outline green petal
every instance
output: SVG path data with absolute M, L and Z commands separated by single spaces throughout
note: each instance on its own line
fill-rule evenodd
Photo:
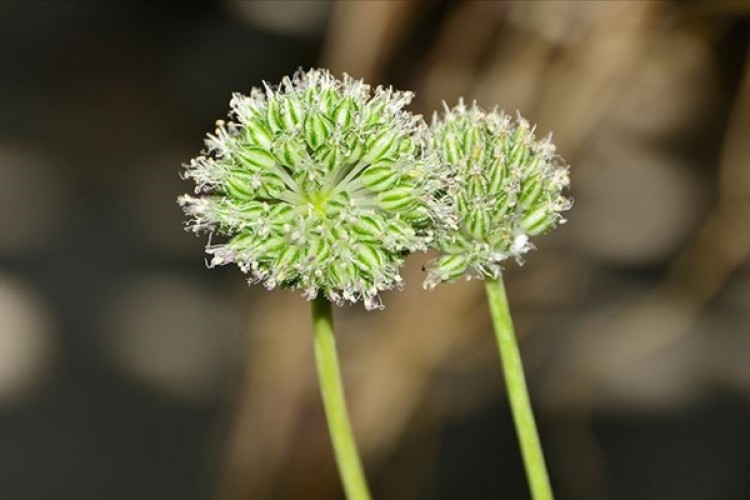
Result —
M 372 275 L 385 264 L 385 257 L 383 252 L 370 245 L 358 245 L 355 249 L 355 257 L 354 264 L 362 271 Z
M 399 178 L 399 173 L 389 166 L 384 165 L 382 166 L 371 166 L 364 171 L 360 176 L 362 183 L 370 189 L 376 192 L 379 192 L 389 188 L 397 182 Z
M 352 226 L 352 232 L 356 234 L 359 238 L 370 241 L 377 241 L 383 238 L 383 227 L 382 223 L 379 219 L 372 216 L 361 216 Z
M 277 132 L 283 129 L 283 124 L 280 117 L 280 108 L 278 100 L 274 99 L 268 100 L 266 111 L 266 121 L 268 125 L 272 132 Z
M 393 130 L 387 129 L 369 138 L 366 142 L 366 152 L 363 158 L 364 161 L 372 163 L 392 154 L 394 152 L 398 150 L 399 144 L 399 132 Z
M 252 145 L 257 145 L 266 148 L 271 145 L 273 137 L 271 130 L 259 119 L 254 119 L 245 124 L 244 132 L 246 142 Z
M 304 127 L 305 140 L 312 150 L 316 150 L 323 144 L 330 134 L 332 127 L 329 119 L 319 113 L 314 113 L 307 116 L 305 120 Z
M 392 210 L 401 211 L 416 206 L 418 202 L 415 197 L 413 188 L 409 187 L 398 187 L 379 193 L 376 198 L 377 203 L 383 210 Z
M 433 263 L 432 268 L 433 272 L 437 274 L 442 281 L 451 281 L 458 278 L 467 271 L 467 259 L 462 255 L 446 255 L 440 257 Z
M 259 176 L 254 173 L 242 170 L 234 170 L 225 183 L 225 192 L 232 198 L 241 201 L 253 200 L 258 192 L 259 186 L 256 186 L 260 180 Z
M 296 98 L 288 97 L 280 104 L 279 115 L 280 122 L 287 131 L 294 131 L 301 124 L 304 118 L 303 104 Z
M 238 161 L 239 165 L 246 168 L 251 171 L 267 170 L 275 167 L 277 160 L 271 153 L 264 149 L 255 147 L 246 147 L 238 150 Z
M 353 116 L 356 110 L 353 98 L 348 97 L 341 100 L 341 102 L 334 108 L 332 115 L 333 120 L 342 128 L 347 128 L 351 126 L 353 120 Z

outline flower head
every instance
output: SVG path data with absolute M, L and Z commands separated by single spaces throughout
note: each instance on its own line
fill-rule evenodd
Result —
M 345 75 L 341 82 L 324 70 L 315 69 L 284 79 L 277 88 L 253 89 L 249 96 L 233 94 L 229 122 L 218 121 L 216 132 L 207 136 L 205 152 L 185 166 L 184 176 L 196 182 L 195 196 L 182 196 L 179 200 L 189 218 L 189 228 L 196 232 L 206 231 L 222 237 L 222 243 L 207 245 L 211 266 L 234 263 L 249 276 L 250 283 L 262 282 L 269 290 L 277 286 L 303 290 L 309 300 L 321 293 L 337 304 L 362 300 L 368 309 L 381 307 L 377 292 L 401 286 L 399 270 L 408 252 L 425 249 L 431 240 L 433 220 L 440 215 L 442 205 L 433 195 L 445 187 L 439 174 L 441 168 L 434 155 L 425 154 L 426 126 L 421 118 L 404 110 L 413 94 L 380 87 L 372 91 L 368 85 Z
M 514 119 L 504 113 L 495 111 L 487 112 L 474 105 L 467 107 L 462 101 L 451 110 L 447 106 L 442 120 L 435 117 L 432 128 L 432 145 L 443 163 L 449 165 L 452 172 L 448 195 L 458 219 L 457 228 L 446 227 L 437 234 L 433 246 L 442 254 L 430 264 L 425 288 L 434 288 L 438 283 L 453 281 L 463 275 L 470 277 L 497 277 L 501 271 L 502 262 L 509 257 L 519 258 L 533 247 L 529 238 L 549 231 L 564 220 L 560 212 L 570 209 L 571 203 L 562 193 L 569 183 L 568 168 L 557 154 L 550 137 L 537 141 L 530 123 L 519 115 Z

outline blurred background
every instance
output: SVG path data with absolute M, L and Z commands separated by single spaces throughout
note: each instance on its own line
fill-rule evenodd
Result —
M 558 150 L 572 166 L 574 206 L 569 223 L 539 240 L 522 268 L 510 262 L 506 278 L 542 436 L 558 499 L 748 500 L 750 492 L 750 3 L 741 1 L 371 1 L 281 0 L 166 6 L 135 2 L 0 2 L 0 486 L 0 499 L 151 500 L 342 499 L 316 384 L 307 304 L 295 294 L 248 288 L 236 268 L 205 270 L 202 240 L 184 232 L 176 197 L 192 187 L 178 178 L 179 165 L 196 155 L 215 120 L 226 116 L 230 94 L 314 65 L 418 92 L 412 109 L 427 116 L 461 96 L 528 116 L 542 134 L 553 131 Z M 365 314 L 360 306 L 337 309 L 339 345 L 354 426 L 377 499 L 528 499 L 481 283 L 464 282 L 427 293 L 421 290 L 423 256 L 414 256 L 404 271 L 408 285 L 403 294 L 386 296 L 384 312 Z

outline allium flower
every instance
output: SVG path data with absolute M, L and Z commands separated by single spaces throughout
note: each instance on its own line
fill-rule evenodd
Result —
M 334 303 L 363 301 L 367 309 L 381 308 L 378 292 L 400 286 L 399 269 L 409 251 L 424 250 L 431 241 L 433 220 L 440 215 L 442 205 L 433 194 L 444 188 L 436 155 L 425 155 L 426 126 L 421 118 L 403 110 L 414 95 L 379 86 L 373 93 L 368 85 L 345 75 L 342 82 L 332 77 L 327 71 L 314 69 L 283 80 L 278 88 L 253 89 L 249 96 L 233 94 L 229 122 L 218 121 L 216 132 L 207 136 L 205 152 L 185 166 L 184 177 L 195 180 L 197 196 L 183 196 L 178 200 L 191 219 L 188 227 L 195 232 L 206 231 L 223 239 L 222 243 L 207 245 L 211 266 L 236 263 L 252 283 L 262 282 L 269 290 L 277 286 L 303 290 L 309 300 L 322 293 Z
M 498 277 L 504 260 L 510 257 L 520 260 L 522 255 L 534 247 L 528 237 L 544 233 L 565 221 L 560 212 L 570 209 L 571 203 L 561 192 L 569 185 L 568 168 L 557 154 L 550 137 L 537 141 L 528 121 L 518 115 L 515 120 L 500 111 L 485 112 L 474 104 L 469 108 L 461 101 L 454 109 L 446 108 L 443 118 L 434 117 L 432 129 L 432 145 L 443 163 L 450 166 L 452 173 L 448 194 L 459 222 L 456 229 L 447 228 L 437 234 L 433 246 L 442 254 L 429 265 L 425 288 L 433 288 L 441 282 L 451 282 L 463 275 L 469 277 Z

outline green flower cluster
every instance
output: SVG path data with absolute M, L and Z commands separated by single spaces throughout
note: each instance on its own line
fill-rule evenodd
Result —
M 533 128 L 519 115 L 515 120 L 499 111 L 486 112 L 474 104 L 468 108 L 462 101 L 452 109 L 447 107 L 442 118 L 435 117 L 431 132 L 432 147 L 438 152 L 441 164 L 448 165 L 451 170 L 451 181 L 448 196 L 458 217 L 458 225 L 452 228 L 446 227 L 439 231 L 433 245 L 441 255 L 429 265 L 425 288 L 433 288 L 439 283 L 453 281 L 463 275 L 470 277 L 498 277 L 503 261 L 510 257 L 520 260 L 522 255 L 534 247 L 528 238 L 548 231 L 564 221 L 561 212 L 570 208 L 572 202 L 561 194 L 569 184 L 568 168 L 557 154 L 550 137 L 536 141 Z
M 252 283 L 262 282 L 269 290 L 277 286 L 302 290 L 309 300 L 322 293 L 334 303 L 363 301 L 367 309 L 380 308 L 379 291 L 401 286 L 400 269 L 408 252 L 426 249 L 433 239 L 434 229 L 447 214 L 446 205 L 439 195 L 445 192 L 447 170 L 426 147 L 427 127 L 421 117 L 404 110 L 414 94 L 381 87 L 372 91 L 368 85 L 345 76 L 341 82 L 323 70 L 313 70 L 284 79 L 278 88 L 254 89 L 249 96 L 235 94 L 231 101 L 230 123 L 218 122 L 216 132 L 207 136 L 205 152 L 185 166 L 184 176 L 196 182 L 196 196 L 182 196 L 179 201 L 191 219 L 189 227 L 196 232 L 207 231 L 226 240 L 207 247 L 211 266 L 236 263 Z
M 460 103 L 428 127 L 422 118 L 405 110 L 414 94 L 381 87 L 373 90 L 363 82 L 346 76 L 340 81 L 324 70 L 315 69 L 284 79 L 277 88 L 253 89 L 249 96 L 235 94 L 231 101 L 230 120 L 217 122 L 216 133 L 207 135 L 205 152 L 184 166 L 183 177 L 195 181 L 195 195 L 184 195 L 178 200 L 189 217 L 188 228 L 197 233 L 209 232 L 210 267 L 233 263 L 249 276 L 249 282 L 301 290 L 309 300 L 321 293 L 335 304 L 362 301 L 367 309 L 382 308 L 378 292 L 401 287 L 400 269 L 408 253 L 435 248 L 441 255 L 430 264 L 425 287 L 467 276 L 498 276 L 504 259 L 520 256 L 532 247 L 528 237 L 548 231 L 563 220 L 560 213 L 571 205 L 561 192 L 568 184 L 567 167 L 562 163 L 549 139 L 537 142 L 527 121 Z

